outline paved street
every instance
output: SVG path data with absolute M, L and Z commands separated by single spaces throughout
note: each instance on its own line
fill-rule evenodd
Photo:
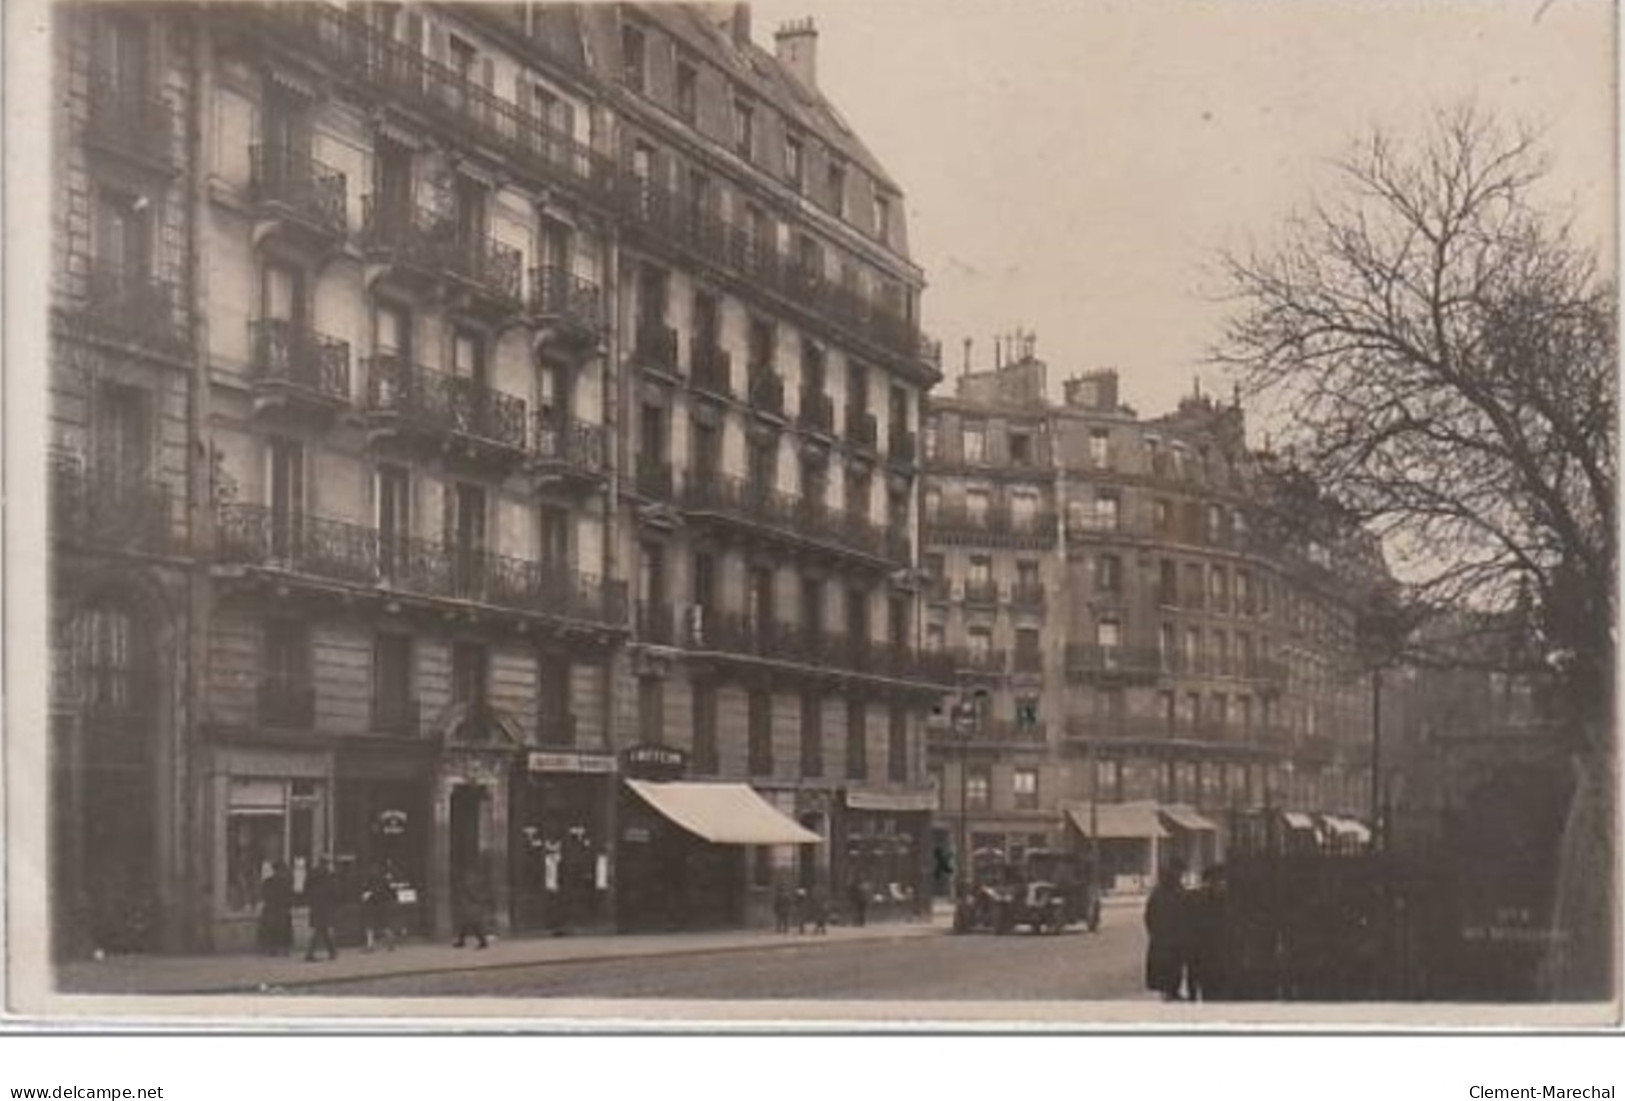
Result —
M 1139 978 L 1145 938 L 1135 909 L 1117 909 L 1098 935 L 1079 931 L 1053 936 L 938 935 L 851 941 L 772 937 L 761 949 L 634 959 L 598 959 L 425 975 L 365 979 L 323 986 L 322 995 L 734 999 L 1046 1000 L 1102 1000 L 1145 997 Z

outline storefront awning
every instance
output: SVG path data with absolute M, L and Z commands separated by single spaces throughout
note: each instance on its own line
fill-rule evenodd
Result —
M 1283 817 L 1289 829 L 1313 831 L 1315 827 L 1312 818 L 1307 814 L 1296 812 L 1283 812 Z
M 1067 807 L 1067 815 L 1086 838 L 1092 836 L 1091 817 L 1101 839 L 1134 839 L 1165 838 L 1169 836 L 1158 818 L 1156 804 L 1150 802 L 1120 803 L 1100 803 L 1091 808 L 1088 804 Z
M 1160 808 L 1162 816 L 1177 828 L 1189 832 L 1217 832 L 1218 828 L 1214 823 L 1197 812 L 1194 808 L 1184 805 L 1167 805 Z
M 712 843 L 773 845 L 818 843 L 823 840 L 818 834 L 801 826 L 771 805 L 748 785 L 735 783 L 660 782 L 628 779 L 627 783 L 642 799 L 676 825 Z
M 1371 838 L 1370 830 L 1358 821 L 1331 815 L 1323 815 L 1323 820 L 1330 831 L 1340 837 L 1346 837 L 1361 843 L 1369 842 Z

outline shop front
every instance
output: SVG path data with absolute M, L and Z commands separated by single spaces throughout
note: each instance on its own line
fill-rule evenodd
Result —
M 342 746 L 335 752 L 332 853 L 340 892 L 339 935 L 342 941 L 359 942 L 363 936 L 360 901 L 367 884 L 377 876 L 386 878 L 396 895 L 393 922 L 396 933 L 416 937 L 428 934 L 431 926 L 429 875 L 432 757 L 426 742 Z
M 1068 843 L 1083 852 L 1098 848 L 1098 863 L 1106 890 L 1121 892 L 1142 892 L 1150 889 L 1165 855 L 1164 848 L 1171 837 L 1158 812 L 1158 804 L 1150 800 L 1122 803 L 1091 803 L 1070 805 L 1065 808 L 1068 820 L 1074 829 Z
M 609 807 L 616 770 L 615 757 L 606 754 L 531 751 L 526 757 L 522 772 L 513 779 L 510 852 L 512 871 L 512 925 L 517 930 L 586 931 L 606 929 L 610 921 L 610 845 Z
M 936 798 L 934 792 L 901 792 L 848 789 L 844 794 L 834 861 L 840 901 L 849 921 L 861 913 L 864 920 L 903 920 L 923 917 L 929 913 L 933 860 L 931 818 Z

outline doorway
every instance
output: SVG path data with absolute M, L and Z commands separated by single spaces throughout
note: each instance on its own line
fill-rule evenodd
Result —
M 485 788 L 475 784 L 460 784 L 453 788 L 450 799 L 449 818 L 450 887 L 454 898 L 459 887 L 471 871 L 482 871 L 481 814 L 486 795 Z

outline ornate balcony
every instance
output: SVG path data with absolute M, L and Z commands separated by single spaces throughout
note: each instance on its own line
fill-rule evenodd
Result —
M 264 319 L 250 322 L 250 340 L 256 413 L 275 407 L 295 408 L 319 414 L 331 413 L 350 404 L 350 349 L 347 342 L 324 336 L 285 320 Z
M 534 433 L 530 462 L 531 472 L 541 480 L 583 484 L 595 484 L 605 476 L 607 461 L 606 433 L 603 425 L 539 411 L 534 417 Z
M 531 317 L 548 332 L 577 350 L 595 343 L 602 328 L 602 297 L 600 289 L 596 284 L 558 267 L 538 266 L 531 269 L 531 293 L 529 304 Z
M 315 687 L 307 678 L 267 677 L 259 682 L 257 696 L 257 712 L 259 724 L 263 727 L 293 730 L 311 730 L 315 724 Z
M 1068 644 L 1065 658 L 1067 674 L 1075 679 L 1102 682 L 1133 683 L 1150 683 L 1158 679 L 1165 670 L 1164 656 L 1157 648 L 1086 644 Z
M 170 356 L 184 356 L 190 343 L 179 290 L 175 284 L 142 271 L 127 271 L 108 265 L 96 265 L 87 275 L 83 302 L 75 317 L 80 329 L 103 339 L 119 342 Z
M 144 82 L 116 82 L 103 72 L 94 72 L 91 78 L 88 115 L 84 133 L 85 143 L 96 151 L 114 155 L 139 168 L 166 175 L 175 171 L 178 163 L 174 112 L 162 97 L 150 91 Z
M 864 453 L 873 454 L 878 451 L 878 422 L 874 413 L 848 406 L 846 413 L 846 439 L 852 447 Z
M 283 233 L 312 244 L 332 243 L 343 239 L 346 233 L 346 178 L 344 174 L 316 160 L 306 153 L 279 146 L 255 144 L 250 147 L 250 174 L 249 197 L 262 224 L 256 228 L 256 241 L 272 233 Z
M 679 375 L 678 362 L 678 338 L 675 330 L 662 322 L 643 320 L 637 327 L 632 354 L 635 363 L 641 367 L 657 371 L 674 378 Z
M 363 196 L 362 244 L 370 266 L 369 283 L 385 277 L 396 279 L 411 287 L 444 286 L 458 309 L 491 317 L 504 317 L 519 313 L 523 306 L 523 259 L 521 251 L 484 234 L 469 234 L 450 213 L 404 202 L 382 204 L 375 195 Z
M 52 534 L 56 540 L 89 548 L 116 549 L 157 554 L 184 553 L 186 546 L 183 497 L 164 483 L 138 472 L 120 469 L 110 463 L 103 465 L 90 464 L 83 455 L 65 451 L 52 451 L 50 458 L 51 482 L 50 511 Z
M 785 416 L 784 383 L 782 376 L 771 367 L 760 366 L 750 369 L 748 385 L 749 402 L 755 412 L 766 417 L 782 420 Z
M 366 416 L 375 436 L 392 435 L 443 447 L 452 443 L 471 457 L 499 463 L 518 461 L 526 452 L 526 403 L 521 399 L 498 391 L 475 379 L 431 370 L 385 354 L 366 360 L 368 378 Z
M 809 391 L 804 389 L 801 394 L 801 400 L 797 420 L 798 425 L 805 430 L 833 437 L 834 429 L 834 410 L 832 397 L 820 391 Z
M 605 582 L 596 576 L 483 550 L 380 532 L 374 528 L 297 512 L 279 512 L 262 505 L 234 504 L 219 508 L 214 559 L 219 565 L 268 570 L 285 577 L 300 578 L 324 588 L 336 585 L 442 602 L 468 602 L 535 617 L 586 622 L 602 627 L 618 627 L 625 614 L 625 583 Z
M 940 508 L 924 518 L 928 541 L 949 545 L 1010 547 L 1016 549 L 1048 549 L 1054 546 L 1057 538 L 1057 515 L 1051 510 L 1041 509 L 1028 516 L 1016 517 L 1010 508 L 998 507 L 978 514 L 962 506 Z
M 902 544 L 864 516 L 830 509 L 823 501 L 786 494 L 733 475 L 718 475 L 686 481 L 681 505 L 694 521 L 719 521 L 745 527 L 756 537 L 774 539 L 799 548 L 857 557 L 867 564 L 884 564 L 888 569 L 907 559 L 906 535 Z
M 733 396 L 730 354 L 713 344 L 693 338 L 690 343 L 690 369 L 692 383 L 696 390 L 720 398 L 727 399 Z

